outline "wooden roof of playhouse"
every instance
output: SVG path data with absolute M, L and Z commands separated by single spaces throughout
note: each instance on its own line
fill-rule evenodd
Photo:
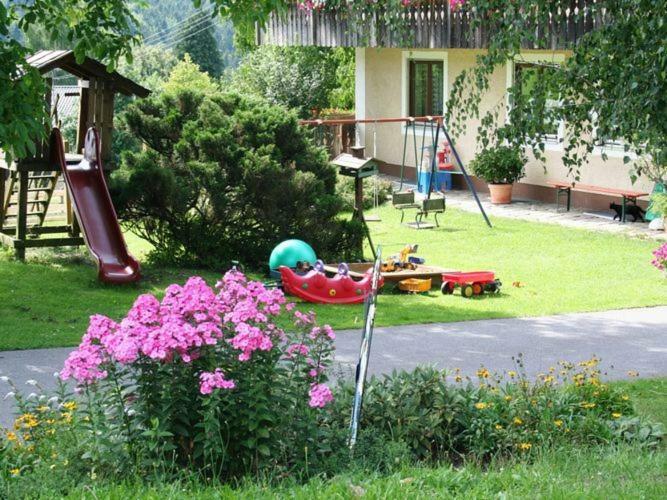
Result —
M 42 75 L 54 69 L 61 69 L 83 80 L 91 78 L 111 82 L 114 90 L 128 96 L 135 95 L 141 97 L 145 97 L 149 95 L 150 91 L 142 86 L 116 72 L 108 72 L 105 65 L 93 59 L 86 57 L 80 64 L 76 60 L 73 51 L 69 50 L 41 50 L 27 59 L 28 63 L 39 70 Z
M 149 90 L 128 78 L 116 72 L 108 72 L 105 64 L 87 57 L 78 63 L 72 50 L 42 50 L 29 57 L 26 61 L 43 75 L 58 68 L 80 79 L 77 87 L 63 93 L 50 84 L 46 100 L 51 109 L 57 104 L 58 112 L 63 111 L 60 100 L 70 98 L 78 102 L 78 123 L 75 144 L 68 145 L 76 154 L 82 149 L 87 128 L 95 125 L 100 133 L 102 154 L 109 168 L 114 167 L 110 164 L 113 127 L 114 101 L 116 92 L 129 96 L 145 97 L 151 94 Z M 44 145 L 38 146 L 36 158 L 46 158 L 46 152 Z M 68 114 L 74 114 L 76 110 L 68 110 Z

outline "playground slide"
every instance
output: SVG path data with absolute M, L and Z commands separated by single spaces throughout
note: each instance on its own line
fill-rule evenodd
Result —
M 51 161 L 60 165 L 67 185 L 78 220 L 82 229 L 87 246 L 98 263 L 98 276 L 100 280 L 109 283 L 125 283 L 137 281 L 140 277 L 140 266 L 138 261 L 130 255 L 127 249 L 108 190 L 104 176 L 101 160 L 99 135 L 96 129 L 92 127 L 86 132 L 83 160 L 77 164 L 66 165 L 62 136 L 58 128 L 54 128 L 51 133 L 50 141 Z

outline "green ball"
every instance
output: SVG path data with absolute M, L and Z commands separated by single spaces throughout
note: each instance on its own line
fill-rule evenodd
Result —
M 314 264 L 317 259 L 315 252 L 310 245 L 303 241 L 295 239 L 290 239 L 278 244 L 271 253 L 269 261 L 269 266 L 272 270 L 277 269 L 282 265 L 292 268 L 296 267 L 297 261 L 307 262 Z

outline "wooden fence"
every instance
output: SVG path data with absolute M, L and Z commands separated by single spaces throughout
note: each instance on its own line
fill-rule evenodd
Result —
M 433 2 L 406 8 L 400 15 L 407 28 L 401 33 L 376 13 L 368 14 L 345 9 L 305 12 L 292 3 L 283 14 L 272 13 L 264 28 L 256 27 L 257 44 L 284 46 L 359 47 L 446 48 L 486 48 L 494 33 L 490 27 L 485 26 L 473 27 L 473 12 L 462 8 L 452 9 L 448 2 Z M 548 22 L 534 26 L 535 40 L 526 40 L 524 48 L 564 49 L 575 43 L 584 34 L 604 24 L 605 16 L 599 0 L 572 0 L 563 2 L 563 7 L 548 16 Z M 536 44 L 535 39 L 541 41 L 541 48 Z

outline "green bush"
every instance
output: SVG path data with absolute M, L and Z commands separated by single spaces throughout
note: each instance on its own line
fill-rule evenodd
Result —
M 470 167 L 474 175 L 483 179 L 488 183 L 493 184 L 511 184 L 519 180 L 525 175 L 524 170 L 526 159 L 521 151 L 515 147 L 507 146 L 496 146 L 479 153 L 470 163 Z
M 347 382 L 334 391 L 334 401 L 320 411 L 304 407 L 298 417 L 291 403 L 299 398 L 299 391 L 285 393 L 284 376 L 277 374 L 276 391 L 260 384 L 252 394 L 252 380 L 259 372 L 234 370 L 230 364 L 229 375 L 237 378 L 238 388 L 223 391 L 202 409 L 200 394 L 184 400 L 178 382 L 159 376 L 154 383 L 169 389 L 156 393 L 159 402 L 179 402 L 158 408 L 154 415 L 171 412 L 181 417 L 171 420 L 149 419 L 138 441 L 143 452 L 161 444 L 174 444 L 187 450 L 203 448 L 219 452 L 240 434 L 247 458 L 258 443 L 245 441 L 249 433 L 261 436 L 266 427 L 272 431 L 261 438 L 270 443 L 292 443 L 288 448 L 270 446 L 271 455 L 250 460 L 250 479 L 271 482 L 285 478 L 299 481 L 318 476 L 328 476 L 352 471 L 389 472 L 415 464 L 480 463 L 534 460 L 542 452 L 570 449 L 589 450 L 597 446 L 628 443 L 636 450 L 657 448 L 662 440 L 662 427 L 640 418 L 622 387 L 601 383 L 597 358 L 576 365 L 562 361 L 530 383 L 522 374 L 510 371 L 500 377 L 481 367 L 473 379 L 427 367 L 372 379 L 367 383 L 357 444 L 351 454 L 347 444 L 353 387 Z M 210 456 L 193 458 L 193 463 L 170 463 L 168 452 L 159 460 L 128 460 L 128 448 L 117 444 L 125 434 L 121 406 L 113 402 L 125 396 L 128 408 L 143 412 L 144 399 L 128 385 L 115 392 L 112 385 L 107 388 L 108 401 L 98 398 L 102 405 L 96 412 L 85 412 L 86 392 L 79 407 L 66 394 L 50 400 L 46 394 L 22 400 L 23 415 L 17 420 L 15 431 L 0 432 L 0 496 L 35 497 L 45 485 L 65 496 L 76 487 L 96 482 L 96 477 L 111 484 L 130 478 L 138 478 L 150 485 L 181 478 L 196 485 L 208 480 L 223 481 L 229 476 L 216 474 L 209 466 L 199 470 L 193 465 L 214 463 Z M 181 420 L 194 414 L 209 415 L 193 432 L 202 442 L 179 437 Z M 210 418 L 213 407 L 225 413 L 224 425 L 234 425 L 231 441 L 218 436 Z M 267 406 L 275 421 L 266 426 L 242 427 L 267 411 L 245 405 L 244 400 Z M 130 422 L 138 419 L 136 413 L 126 412 Z M 116 421 L 117 429 L 98 423 Z M 243 466 L 230 457 L 229 466 Z M 167 365 L 157 370 L 179 371 Z M 283 365 L 277 362 L 271 370 L 280 370 Z M 139 370 L 150 369 L 149 362 Z M 317 421 L 306 417 L 317 414 Z M 165 424 L 172 429 L 165 435 Z M 268 381 L 263 375 L 257 380 Z
M 667 193 L 656 193 L 651 196 L 651 202 L 650 206 L 651 210 L 662 215 L 663 217 L 667 217 Z
M 233 89 L 246 95 L 254 95 L 267 99 L 270 103 L 280 105 L 296 110 L 301 118 L 309 118 L 317 115 L 320 110 L 331 107 L 349 109 L 354 108 L 354 50 L 347 48 L 294 47 L 277 47 L 264 45 L 256 48 L 244 56 L 230 82 Z
M 443 460 L 460 461 L 462 457 L 484 460 L 496 456 L 529 456 L 534 450 L 564 444 L 588 445 L 611 442 L 630 441 L 653 447 L 663 438 L 660 426 L 642 421 L 636 415 L 626 395 L 600 382 L 596 358 L 577 365 L 562 362 L 532 384 L 519 374 L 510 371 L 506 377 L 496 376 L 483 367 L 478 372 L 478 380 L 472 381 L 454 373 L 455 384 L 448 383 L 446 372 L 424 367 L 379 378 L 373 377 L 367 385 L 360 428 L 373 430 L 384 442 L 400 442 L 406 445 L 413 460 L 435 462 Z M 352 384 L 345 384 L 337 391 L 334 405 L 327 412 L 332 427 L 345 425 L 350 413 L 354 390 Z
M 178 88 L 130 105 L 124 118 L 129 128 L 147 146 L 143 152 L 124 154 L 122 167 L 113 178 L 112 188 L 120 215 L 135 231 L 154 246 L 152 259 L 172 263 L 219 267 L 235 259 L 251 266 L 264 265 L 273 247 L 283 239 L 298 238 L 311 242 L 321 258 L 351 260 L 360 257 L 363 231 L 358 223 L 337 220 L 343 202 L 335 193 L 336 173 L 323 150 L 315 146 L 305 130 L 299 126 L 295 115 L 281 107 L 209 89 L 206 94 Z
M 386 180 L 375 178 L 368 178 L 364 180 L 363 208 L 366 210 L 373 208 L 377 184 L 377 197 L 378 205 L 380 206 L 386 203 L 393 190 L 393 186 L 391 182 Z M 354 178 L 339 175 L 337 181 L 336 189 L 343 202 L 343 210 L 349 211 L 353 210 L 355 201 L 355 195 Z

